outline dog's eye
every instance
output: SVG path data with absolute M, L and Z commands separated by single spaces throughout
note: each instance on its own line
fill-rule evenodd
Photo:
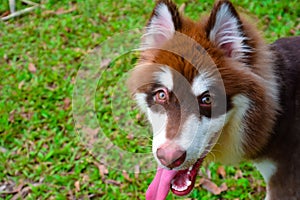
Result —
M 163 103 L 167 101 L 168 99 L 168 94 L 167 90 L 163 89 L 159 89 L 159 90 L 155 92 L 155 94 L 154 98 L 155 102 L 159 103 Z
M 206 106 L 210 106 L 212 103 L 212 97 L 208 94 L 203 95 L 200 99 L 200 105 Z

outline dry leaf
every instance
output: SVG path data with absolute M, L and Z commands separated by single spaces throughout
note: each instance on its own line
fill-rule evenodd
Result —
M 77 8 L 75 4 L 74 6 L 69 9 L 65 10 L 64 8 L 60 8 L 54 12 L 56 13 L 54 14 L 60 15 L 61 14 L 65 14 L 75 11 Z
M 139 165 L 135 165 L 134 170 L 136 180 L 137 179 L 138 179 L 140 171 L 140 166 Z
M 0 15 L 1 18 L 9 15 L 10 13 L 10 11 L 6 11 Z
M 110 184 L 117 185 L 115 186 L 119 186 L 122 184 L 120 182 L 115 180 L 109 179 L 105 181 L 105 183 Z
M 129 140 L 133 140 L 134 138 L 134 134 L 130 133 L 125 137 Z
M 64 102 L 64 104 L 63 109 L 66 110 L 70 107 L 71 102 L 70 98 L 65 98 L 63 102 Z
M 107 67 L 108 67 L 109 63 L 110 65 L 111 59 L 107 58 L 105 60 L 104 58 L 100 64 L 100 68 Z
M 211 172 L 208 168 L 206 171 L 207 175 L 207 178 L 210 179 L 211 179 Z
M 16 110 L 14 110 L 9 113 L 9 117 L 8 121 L 12 123 L 14 122 Z
M 130 178 L 128 173 L 124 170 L 123 169 L 122 175 L 124 176 L 125 180 L 129 181 L 127 182 L 132 182 L 132 179 Z
M 217 170 L 217 174 L 223 178 L 227 177 L 226 176 L 226 172 L 223 166 L 219 166 Z
M 18 89 L 22 89 L 22 88 L 25 83 L 25 81 L 23 79 L 18 85 Z
M 44 15 L 58 15 L 65 14 L 75 11 L 77 8 L 75 4 L 74 6 L 73 6 L 69 9 L 65 10 L 65 8 L 60 8 L 55 11 L 53 10 L 47 10 L 42 13 Z
M 28 68 L 28 70 L 32 73 L 36 73 L 37 70 L 34 64 L 33 63 L 29 63 Z
M 80 190 L 80 181 L 79 180 L 74 183 L 75 189 L 78 193 Z
M 102 179 L 104 180 L 105 179 L 105 175 L 109 174 L 108 173 L 108 170 L 105 166 L 105 165 L 95 162 L 93 163 L 98 167 L 99 173 Z
M 219 187 L 221 192 L 227 191 L 228 189 L 228 187 L 226 183 L 222 183 Z
M 208 191 L 214 194 L 215 195 L 219 195 L 221 192 L 220 188 L 214 183 L 208 179 L 204 179 L 203 181 L 202 179 L 202 183 L 201 186 Z
M 243 174 L 241 170 L 237 170 L 235 176 L 234 177 L 236 180 L 243 177 Z

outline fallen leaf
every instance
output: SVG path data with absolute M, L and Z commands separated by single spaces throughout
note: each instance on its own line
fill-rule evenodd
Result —
M 122 175 L 124 176 L 125 180 L 129 181 L 127 182 L 132 182 L 132 179 L 130 178 L 128 173 L 124 170 L 123 169 Z
M 27 186 L 23 188 L 11 198 L 11 200 L 24 199 L 25 199 L 26 196 L 30 193 L 31 189 L 29 186 Z
M 109 179 L 105 181 L 105 183 L 110 184 L 117 185 L 115 186 L 119 186 L 122 184 L 120 182 L 115 180 Z
M 80 181 L 79 180 L 74 183 L 75 189 L 78 193 L 80 190 Z
M 219 187 L 221 192 L 227 191 L 228 189 L 228 187 L 226 183 L 222 183 Z
M 208 191 L 215 195 L 219 195 L 221 193 L 221 189 L 214 183 L 208 179 L 205 179 L 203 178 L 201 186 Z
M 100 68 L 108 67 L 109 63 L 110 65 L 111 59 L 107 58 L 105 60 L 104 58 L 100 64 Z
M 134 170 L 136 180 L 137 179 L 138 179 L 140 171 L 140 166 L 139 165 L 135 165 Z
M 58 9 L 54 11 L 55 10 L 47 10 L 42 13 L 44 15 L 58 15 L 65 14 L 75 11 L 77 8 L 75 4 L 74 6 L 73 6 L 69 9 L 66 10 L 65 8 L 58 8 Z
M 25 81 L 23 79 L 18 85 L 18 89 L 22 89 L 22 88 L 25 83 Z
M 70 98 L 65 98 L 63 102 L 64 104 L 63 109 L 66 110 L 70 107 L 71 103 L 71 102 Z
M 130 133 L 125 137 L 129 140 L 133 140 L 134 138 L 134 134 Z
M 70 199 L 75 199 L 74 195 L 72 191 L 73 190 L 69 190 L 67 194 L 67 198 Z
M 0 16 L 1 18 L 9 15 L 10 13 L 10 11 L 7 11 L 3 12 Z
M 237 170 L 234 177 L 236 180 L 243 177 L 243 174 L 241 170 Z
M 36 73 L 37 70 L 34 64 L 33 63 L 29 63 L 28 68 L 28 70 L 32 73 Z
M 8 121 L 12 123 L 14 122 L 16 110 L 14 110 L 9 113 L 9 117 Z
M 55 14 L 59 15 L 64 14 L 65 14 L 75 11 L 77 8 L 75 4 L 74 6 L 69 9 L 65 10 L 65 8 L 59 8 L 59 9 L 55 11 Z
M 99 18 L 104 22 L 108 22 L 108 18 L 105 16 L 101 14 L 99 14 Z
M 106 165 L 101 164 L 97 162 L 94 162 L 94 164 L 98 167 L 99 173 L 103 181 L 105 179 L 105 175 L 107 175 L 109 171 L 108 170 L 105 166 Z
M 217 174 L 223 178 L 227 177 L 226 176 L 226 172 L 223 166 L 219 166 L 217 170 Z
M 211 179 L 211 172 L 208 168 L 206 171 L 207 177 L 209 179 Z

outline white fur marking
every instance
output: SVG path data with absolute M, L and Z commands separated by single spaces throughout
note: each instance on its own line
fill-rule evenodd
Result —
M 225 121 L 225 114 L 218 117 L 219 118 L 210 119 L 203 116 L 201 122 L 198 117 L 194 115 L 190 115 L 184 123 L 182 128 L 182 132 L 180 133 L 180 137 L 176 139 L 176 143 L 187 151 L 187 156 L 185 161 L 180 168 L 184 168 L 189 166 L 195 163 L 197 159 L 199 159 L 201 155 L 207 154 L 207 151 L 211 149 L 210 142 L 216 142 L 211 140 L 218 135 L 217 134 L 221 131 Z
M 134 96 L 135 99 L 138 105 L 143 112 L 146 113 L 147 105 L 146 101 L 146 97 L 147 95 L 143 93 L 136 93 Z
M 276 163 L 270 160 L 262 160 L 264 161 L 256 162 L 254 164 L 260 172 L 262 175 L 264 179 L 267 184 L 269 183 L 270 179 L 275 172 L 276 172 L 277 168 Z
M 269 192 L 269 188 L 268 185 L 271 177 L 276 173 L 277 167 L 276 163 L 268 159 L 258 162 L 254 162 L 254 164 L 258 170 L 259 170 L 262 175 L 264 179 L 267 184 L 267 186 L 266 191 L 267 189 L 265 200 L 270 200 Z
M 208 75 L 210 74 L 203 72 L 205 73 L 201 73 L 195 78 L 194 79 L 192 85 L 192 91 L 193 93 L 196 97 L 202 94 L 207 91 L 208 91 L 208 87 L 210 84 L 211 86 L 214 81 L 215 80 Z
M 148 118 L 152 126 L 153 133 L 152 150 L 153 154 L 159 164 L 160 162 L 157 157 L 156 153 L 158 148 L 167 141 L 166 136 L 167 115 L 166 113 L 162 113 L 164 114 L 154 112 L 149 108 L 148 107 L 147 112 Z
M 173 77 L 171 71 L 168 67 L 161 67 L 162 71 L 158 72 L 155 72 L 154 75 L 157 81 L 164 86 L 168 88 L 169 91 L 172 91 L 173 89 Z

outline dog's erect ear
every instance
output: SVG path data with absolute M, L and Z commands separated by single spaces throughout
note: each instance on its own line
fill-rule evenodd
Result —
M 142 48 L 156 47 L 160 47 L 163 43 L 172 38 L 176 31 L 180 29 L 182 24 L 181 25 L 181 20 L 179 12 L 176 5 L 170 0 L 161 0 L 157 1 L 156 5 L 152 13 L 152 15 L 148 23 L 146 28 L 146 32 L 143 37 Z
M 206 31 L 208 39 L 219 47 L 225 51 L 226 55 L 235 59 L 242 60 L 246 59 L 247 55 L 251 52 L 251 48 L 247 44 L 247 40 L 250 39 L 246 37 L 243 30 L 243 26 L 239 16 L 237 12 L 233 6 L 229 1 L 225 0 L 221 0 L 217 3 L 216 3 L 211 13 L 208 21 L 206 27 Z

